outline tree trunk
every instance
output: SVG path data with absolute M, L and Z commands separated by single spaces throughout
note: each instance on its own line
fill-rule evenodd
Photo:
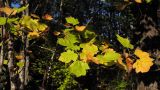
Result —
M 23 62 L 24 62 L 24 67 L 20 69 L 22 69 L 22 70 L 19 75 L 20 81 L 21 81 L 20 86 L 20 90 L 23 90 L 28 83 L 28 77 L 29 69 L 28 71 L 29 63 L 29 58 L 28 53 L 27 55 L 29 45 L 29 41 L 26 34 L 24 33 L 26 32 L 21 32 L 23 33 L 22 38 L 23 45 L 23 49 L 21 53 L 21 54 L 24 58 L 24 59 L 20 61 Z M 23 15 L 29 15 L 29 9 L 26 9 L 23 13 Z M 28 1 L 26 0 L 23 1 L 23 0 L 20 2 L 24 5 L 28 4 Z
M 13 48 L 13 36 L 12 38 L 11 34 L 9 34 L 8 48 L 9 51 L 8 52 L 8 59 L 9 63 L 8 61 L 8 67 L 10 79 L 10 90 L 16 90 L 17 89 L 16 84 L 16 80 L 17 82 L 14 68 L 14 62 L 13 53 L 14 55 Z

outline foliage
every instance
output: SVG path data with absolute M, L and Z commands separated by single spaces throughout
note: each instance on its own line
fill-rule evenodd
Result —
M 109 37 L 105 37 L 95 28 L 91 28 L 98 22 L 92 21 L 95 17 L 85 21 L 88 23 L 84 24 L 80 19 L 70 16 L 65 18 L 66 22 L 65 24 L 63 21 L 64 18 L 60 21 L 54 27 L 58 27 L 55 31 L 52 26 L 56 21 L 55 17 L 51 14 L 46 13 L 41 16 L 35 14 L 25 15 L 20 14 L 30 6 L 28 4 L 19 8 L 11 8 L 7 6 L 0 8 L 0 12 L 4 13 L 7 16 L 3 17 L 0 17 L 0 25 L 6 27 L 7 32 L 6 37 L 3 44 L 4 46 L 7 42 L 8 38 L 7 34 L 13 35 L 14 40 L 14 44 L 17 43 L 16 40 L 22 42 L 17 44 L 22 44 L 22 48 L 26 48 L 25 41 L 23 41 L 25 35 L 28 40 L 29 38 L 29 46 L 27 50 L 32 48 L 34 53 L 25 52 L 26 55 L 33 54 L 33 58 L 30 59 L 30 63 L 31 67 L 29 67 L 30 71 L 37 76 L 33 76 L 32 81 L 33 81 L 40 86 L 40 84 L 46 82 L 46 84 L 50 84 L 54 82 L 54 87 L 59 90 L 63 90 L 70 89 L 77 86 L 78 84 L 75 78 L 82 78 L 88 75 L 88 74 L 92 68 L 100 68 L 111 69 L 117 66 L 125 72 L 128 76 L 133 73 L 147 73 L 151 69 L 154 64 L 154 56 L 152 59 L 148 51 L 143 51 L 136 46 L 136 42 L 131 43 L 132 38 L 129 37 L 125 38 L 119 35 L 122 34 L 118 32 L 110 33 L 114 37 L 111 41 Z M 17 75 L 22 71 L 18 68 L 21 68 L 25 67 L 26 62 L 22 61 L 27 57 L 20 55 L 14 54 L 14 63 L 15 67 L 13 67 Z M 126 89 L 127 85 L 127 81 L 122 80 L 122 81 L 116 83 L 117 87 L 114 89 L 121 90 Z M 134 2 L 140 4 L 145 1 L 139 0 L 131 1 L 127 0 L 123 0 L 127 3 L 132 2 L 126 5 L 129 5 Z M 4 60 L 2 64 L 8 66 L 8 60 Z M 122 44 L 119 48 L 115 48 L 118 43 Z M 35 49 L 35 47 L 39 47 L 46 50 Z M 146 3 L 149 3 L 153 0 L 145 0 Z M 41 78 L 37 80 L 33 78 L 38 76 Z M 58 25 L 62 25 L 64 28 L 59 28 Z M 16 44 L 12 46 L 17 47 Z M 1 37 L 2 40 L 5 37 Z M 9 53 L 5 53 L 6 56 Z M 114 41 L 116 43 L 111 43 Z M 19 52 L 24 52 L 23 50 Z

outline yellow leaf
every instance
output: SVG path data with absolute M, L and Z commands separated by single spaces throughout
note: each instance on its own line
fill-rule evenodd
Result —
M 133 65 L 134 70 L 135 68 L 136 73 L 140 73 L 138 72 L 144 73 L 149 71 L 151 66 L 153 65 L 152 59 L 150 58 L 147 59 L 143 58 L 142 59 L 138 59 Z
M 135 2 L 140 3 L 142 3 L 142 0 L 135 0 Z
M 16 55 L 15 57 L 17 60 L 21 60 L 24 59 L 24 56 L 20 55 Z
M 38 32 L 34 31 L 33 32 L 29 32 L 28 35 L 28 37 L 34 39 L 34 38 L 38 38 L 40 36 Z
M 153 59 L 149 57 L 149 53 L 143 51 L 139 49 L 136 49 L 134 53 L 136 56 L 140 58 L 141 59 L 136 60 L 136 61 L 133 65 L 133 67 L 136 71 L 136 73 L 142 72 L 143 73 L 148 72 L 150 68 L 153 64 L 152 60 L 153 62 Z
M 0 11 L 5 13 L 5 14 L 9 16 L 10 15 L 14 15 L 18 12 L 17 11 L 12 9 L 13 8 L 6 7 L 2 7 L 4 8 L 0 8 Z
M 149 53 L 145 52 L 141 51 L 143 50 L 137 49 L 136 49 L 134 53 L 134 54 L 140 58 L 142 58 L 149 57 Z
M 86 27 L 87 26 L 75 26 L 76 31 L 84 31 Z
M 54 18 L 50 15 L 49 14 L 45 14 L 42 18 L 49 21 L 53 19 Z

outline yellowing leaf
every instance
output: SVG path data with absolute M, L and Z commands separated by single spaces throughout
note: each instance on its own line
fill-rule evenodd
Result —
M 142 3 L 142 0 L 135 0 L 135 2 L 140 3 Z
M 8 60 L 4 60 L 3 63 L 5 65 L 9 64 L 8 63 Z
M 67 52 L 65 52 L 61 53 L 61 54 L 59 58 L 59 60 L 65 63 L 68 63 L 73 60 L 74 61 L 76 61 L 78 59 L 78 55 L 72 51 L 71 50 L 67 50 Z
M 141 59 L 136 60 L 136 61 L 133 65 L 133 67 L 136 71 L 136 73 L 142 72 L 143 73 L 148 72 L 150 68 L 153 64 L 152 60 L 153 62 L 153 59 L 149 57 L 149 53 L 143 51 L 139 49 L 136 49 L 134 53 L 136 56 L 140 58 Z
M 10 15 L 14 15 L 18 12 L 17 11 L 12 9 L 13 8 L 6 7 L 2 7 L 4 8 L 0 8 L 0 11 L 5 13 L 5 14 L 9 16 Z
M 137 49 L 136 49 L 134 53 L 134 54 L 140 58 L 149 58 L 149 53 L 145 52 L 141 51 L 143 50 Z
M 49 21 L 53 19 L 54 18 L 50 15 L 49 14 L 45 14 L 42 18 Z
M 15 57 L 17 60 L 21 60 L 24 59 L 24 56 L 20 55 L 16 55 Z
M 128 38 L 124 38 L 120 36 L 117 34 L 116 37 L 117 35 L 117 39 L 124 47 L 132 49 L 135 48 L 133 46 L 130 42 Z
M 78 31 L 84 31 L 86 27 L 87 26 L 75 26 L 75 30 Z
M 24 66 L 24 62 L 17 62 L 17 66 L 21 68 L 22 67 Z
M 136 60 L 136 61 L 133 65 L 134 70 L 135 68 L 136 73 L 140 73 L 138 72 L 144 73 L 149 71 L 151 66 L 153 65 L 152 59 L 147 58 L 149 59 L 147 59 L 144 58 L 140 59 Z
M 29 38 L 34 39 L 39 37 L 40 36 L 38 32 L 32 31 L 34 32 L 29 32 L 28 35 Z
M 38 30 L 42 32 L 46 30 L 47 26 L 46 24 L 41 24 L 39 23 L 37 27 L 38 27 Z

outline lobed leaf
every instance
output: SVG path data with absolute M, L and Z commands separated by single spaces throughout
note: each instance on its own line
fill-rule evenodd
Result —
M 80 24 L 79 23 L 78 19 L 76 19 L 73 17 L 67 17 L 66 19 L 67 23 L 74 25 Z
M 75 77 L 85 76 L 86 74 L 86 72 L 89 68 L 88 64 L 82 61 L 74 61 L 69 67 L 69 71 L 73 74 L 77 76 Z
M 74 61 L 76 61 L 78 59 L 78 55 L 72 51 L 71 50 L 67 50 L 67 52 L 65 52 L 61 53 L 61 54 L 59 58 L 59 60 L 65 63 L 68 63 L 73 60 Z

